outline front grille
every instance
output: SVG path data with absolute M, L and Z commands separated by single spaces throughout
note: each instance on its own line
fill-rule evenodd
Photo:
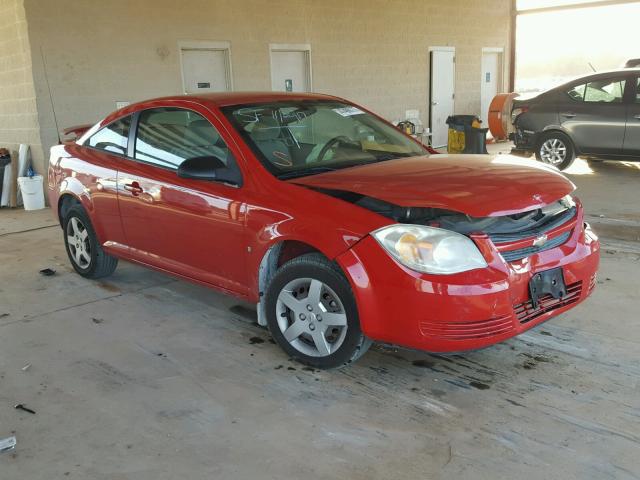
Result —
M 575 217 L 577 212 L 576 207 L 572 207 L 558 214 L 541 225 L 535 228 L 506 233 L 491 233 L 489 235 L 493 243 L 507 243 L 529 238 L 534 238 L 542 235 L 567 222 Z
M 446 340 L 468 340 L 489 337 L 509 332 L 514 328 L 511 314 L 486 320 L 471 322 L 420 322 L 420 331 L 425 336 L 434 337 Z
M 500 252 L 505 261 L 510 262 L 522 259 L 534 254 L 555 248 L 565 243 L 570 238 L 571 231 L 568 231 L 556 237 L 551 239 L 541 246 L 535 246 L 519 249 Z
M 499 233 L 490 234 L 490 238 L 499 250 L 505 261 L 509 262 L 513 262 L 541 252 L 555 248 L 563 244 L 569 239 L 572 230 L 568 229 L 559 235 L 548 240 L 544 245 L 538 246 L 533 246 L 517 249 L 509 250 L 509 243 L 529 239 L 533 239 L 544 235 L 561 226 L 566 225 L 571 226 L 570 222 L 575 223 L 575 219 L 577 215 L 577 211 L 576 207 L 572 207 L 550 219 L 543 224 L 537 227 L 510 233 Z
M 531 300 L 514 306 L 515 314 L 520 324 L 525 324 L 548 312 L 564 306 L 576 303 L 580 298 L 582 290 L 582 281 L 567 285 L 567 295 L 561 299 L 555 299 L 552 295 L 548 294 L 538 299 L 538 307 L 534 308 Z

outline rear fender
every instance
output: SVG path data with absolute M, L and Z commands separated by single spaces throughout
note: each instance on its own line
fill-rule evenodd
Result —
M 60 207 L 65 199 L 65 197 L 72 197 L 81 205 L 90 217 L 93 216 L 95 209 L 91 195 L 86 190 L 83 184 L 73 177 L 67 177 L 59 184 L 58 207 L 58 216 L 60 212 Z
M 89 190 L 82 184 L 80 180 L 73 175 L 71 170 L 64 166 L 72 156 L 67 152 L 67 147 L 63 145 L 58 145 L 51 148 L 48 171 L 48 189 L 49 205 L 55 209 L 56 218 L 62 223 L 62 219 L 60 215 L 60 207 L 67 197 L 73 198 L 80 204 L 91 217 L 95 209 L 93 203 Z

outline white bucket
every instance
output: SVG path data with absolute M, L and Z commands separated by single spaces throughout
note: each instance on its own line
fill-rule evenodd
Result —
M 32 177 L 19 177 L 18 182 L 22 196 L 25 210 L 37 210 L 45 208 L 43 185 L 43 177 L 40 175 L 36 175 Z

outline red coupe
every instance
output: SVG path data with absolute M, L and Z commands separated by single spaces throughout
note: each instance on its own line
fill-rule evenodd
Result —
M 49 200 L 60 220 L 70 261 L 79 274 L 92 279 L 111 274 L 121 258 L 220 290 L 258 305 L 258 320 L 289 355 L 318 368 L 338 367 L 359 358 L 375 340 L 434 353 L 482 348 L 514 336 L 586 300 L 594 288 L 599 258 L 599 240 L 584 220 L 582 204 L 571 195 L 576 187 L 554 168 L 511 157 L 429 155 L 428 149 L 364 108 L 340 98 L 314 94 L 228 93 L 162 98 L 139 103 L 118 111 L 82 133 L 80 138 L 52 148 L 48 178 Z

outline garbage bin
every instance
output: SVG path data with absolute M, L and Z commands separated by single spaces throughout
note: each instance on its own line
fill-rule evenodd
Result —
M 489 129 L 487 128 L 476 128 L 473 123 L 480 124 L 479 118 L 474 115 L 455 115 L 447 118 L 446 122 L 449 127 L 448 138 L 448 153 L 454 153 L 477 154 L 488 154 L 486 147 L 486 135 Z
M 10 154 L 3 154 L 5 155 L 0 155 L 0 199 L 2 196 L 3 187 L 4 181 L 5 167 L 11 163 L 11 158 Z

